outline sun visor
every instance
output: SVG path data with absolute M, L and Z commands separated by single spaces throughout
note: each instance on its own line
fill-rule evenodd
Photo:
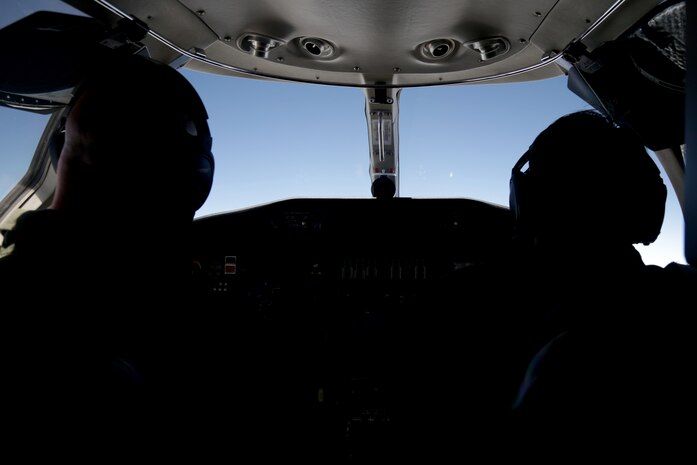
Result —
M 0 30 L 0 43 L 5 44 L 0 51 L 0 60 L 3 64 L 3 70 L 0 76 L 0 87 L 2 104 L 36 111 L 47 110 L 67 104 L 70 100 L 72 88 L 80 82 L 86 67 L 100 42 L 106 35 L 106 28 L 93 18 L 48 11 L 38 11 Z
M 685 139 L 684 128 L 686 61 L 686 8 L 683 2 L 665 2 L 659 11 L 650 15 L 636 27 L 614 41 L 606 43 L 591 52 L 586 51 L 582 44 L 575 44 L 565 51 L 565 56 L 572 64 L 568 74 L 568 88 L 595 108 L 607 114 L 617 123 L 634 129 L 643 139 L 646 146 L 653 150 L 658 150 L 681 145 Z

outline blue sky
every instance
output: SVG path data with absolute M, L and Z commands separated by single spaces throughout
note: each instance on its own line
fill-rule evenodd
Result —
M 210 197 L 197 216 L 238 209 L 293 197 L 370 197 L 370 187 L 367 128 L 362 90 L 343 87 L 263 81 L 197 73 L 184 70 L 184 74 L 199 91 L 209 111 L 217 175 Z M 400 100 L 400 195 L 415 197 L 465 197 L 507 205 L 510 169 L 538 133 L 560 116 L 589 106 L 566 88 L 566 78 L 559 78 L 520 84 L 434 87 L 402 90 Z M 26 170 L 48 117 L 0 107 L 0 136 L 3 142 L 3 154 L 0 160 L 0 197 L 5 195 Z M 673 191 L 670 185 L 664 225 L 658 240 L 650 246 L 636 246 L 647 263 L 664 265 L 671 261 L 684 262 L 684 222 Z M 34 10 L 57 7 L 55 0 L 10 1 L 0 9 L 0 24 L 6 24 Z M 71 10 L 62 3 L 60 9 Z
M 370 197 L 368 141 L 362 90 L 343 87 L 274 82 L 217 76 L 183 71 L 199 91 L 209 111 L 216 167 L 216 178 L 210 197 L 197 216 L 238 209 L 291 197 Z M 566 88 L 566 79 L 561 77 L 542 81 L 505 85 L 452 86 L 404 89 L 400 97 L 400 195 L 407 197 L 465 197 L 508 205 L 508 185 L 512 166 L 540 131 L 561 115 L 590 107 Z M 669 198 L 661 237 L 651 246 L 636 245 L 647 263 L 664 265 L 671 261 L 685 262 L 683 249 L 684 225 L 675 194 L 669 185 Z M 588 164 L 580 164 L 579 169 L 592 169 Z
M 262 81 L 196 73 L 184 70 L 184 74 L 199 91 L 209 112 L 216 166 L 216 177 L 211 195 L 197 216 L 239 209 L 292 197 L 370 197 L 369 159 L 363 94 L 361 90 L 343 87 Z M 549 80 L 507 85 L 447 86 L 403 90 L 400 97 L 400 195 L 408 197 L 467 197 L 507 206 L 510 169 L 540 131 L 560 115 L 589 107 L 567 89 L 564 77 Z M 0 195 L 4 195 L 26 170 L 47 117 L 0 107 L 0 133 L 4 148 L 0 178 Z M 650 247 L 636 245 L 647 263 L 664 265 L 671 261 L 685 263 L 683 247 L 684 225 L 674 192 L 670 188 L 662 234 Z
M 197 216 L 238 209 L 293 197 L 370 197 L 370 187 L 367 128 L 362 90 L 344 87 L 263 81 L 197 73 L 184 70 L 184 74 L 199 91 L 209 111 L 216 165 L 216 177 L 211 195 Z M 538 133 L 559 116 L 589 106 L 566 88 L 566 79 L 562 77 L 532 83 L 433 87 L 403 90 L 400 99 L 400 195 L 414 197 L 468 197 L 507 206 L 510 169 Z M 3 142 L 0 175 L 0 196 L 4 196 L 26 170 L 48 117 L 0 107 L 0 136 Z M 671 261 L 685 262 L 683 248 L 684 222 L 671 187 L 663 229 L 660 238 L 649 247 L 637 246 L 646 262 L 663 265 Z M 1 20 L 5 24 L 26 13 L 22 2 L 13 2 L 15 17 L 4 11 Z
M 182 71 L 198 90 L 209 111 L 216 167 L 216 177 L 211 195 L 197 216 L 239 209 L 292 197 L 370 197 L 368 146 L 363 94 L 361 90 L 343 87 L 260 81 Z M 507 206 L 510 169 L 538 133 L 560 115 L 589 107 L 567 89 L 564 77 L 549 80 L 507 85 L 451 86 L 402 90 L 400 101 L 400 195 L 411 197 L 468 197 Z M 0 175 L 0 195 L 4 195 L 26 170 L 47 117 L 0 107 L 0 129 L 4 150 Z M 665 219 L 660 238 L 650 246 L 636 246 L 647 263 L 664 265 L 671 261 L 685 263 L 683 247 L 684 225 L 674 192 L 670 187 Z

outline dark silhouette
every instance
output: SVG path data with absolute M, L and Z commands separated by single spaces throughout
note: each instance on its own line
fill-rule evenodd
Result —
M 89 437 L 127 443 L 156 425 L 166 425 L 167 412 L 174 410 L 165 404 L 185 391 L 187 367 L 193 363 L 187 341 L 188 282 L 190 278 L 189 233 L 194 213 L 208 197 L 214 171 L 206 109 L 192 85 L 176 70 L 143 57 L 104 52 L 76 90 L 63 128 L 56 132 L 52 144 L 58 148 L 56 191 L 49 208 L 23 213 L 5 233 L 0 261 L 3 295 L 19 299 L 21 305 L 3 305 L 4 324 L 6 389 L 10 391 L 12 428 L 18 438 L 38 441 L 53 440 L 70 449 Z
M 633 244 L 653 242 L 661 231 L 667 189 L 641 140 L 630 130 L 615 126 L 611 121 L 595 111 L 583 111 L 561 117 L 541 133 L 513 169 L 511 181 L 511 209 L 516 217 L 517 240 L 529 247 L 529 265 L 522 268 L 517 303 L 541 315 L 533 341 L 539 348 L 531 361 L 514 404 L 513 448 L 541 460 L 558 462 L 590 457 L 638 458 L 651 453 L 673 454 L 684 451 L 686 432 L 680 425 L 688 404 L 686 368 L 688 343 L 682 295 L 687 286 L 694 286 L 693 270 L 675 263 L 664 268 L 644 264 Z

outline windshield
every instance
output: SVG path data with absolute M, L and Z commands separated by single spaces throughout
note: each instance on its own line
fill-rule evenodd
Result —
M 370 198 L 369 156 L 363 92 L 353 88 L 263 81 L 197 73 L 185 70 L 184 74 L 198 89 L 208 109 L 216 164 L 216 174 L 211 194 L 197 216 L 245 208 L 287 198 L 310 197 Z M 567 89 L 565 77 L 507 85 L 452 86 L 403 89 L 401 93 L 399 122 L 400 132 L 400 196 L 417 198 L 466 197 L 508 206 L 510 170 L 539 132 L 558 117 L 590 106 Z M 669 191 L 664 224 L 658 240 L 649 246 L 636 245 L 646 263 L 664 265 L 672 261 L 685 263 L 683 247 L 684 225 L 679 205 L 666 175 L 661 171 Z

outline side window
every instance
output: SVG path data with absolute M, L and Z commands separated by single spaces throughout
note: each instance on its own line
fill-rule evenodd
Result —
M 10 106 L 0 106 L 0 184 L 0 217 L 3 213 L 4 209 L 9 199 L 8 195 L 27 173 L 44 129 L 49 120 L 50 115 L 15 109 Z M 0 30 L 38 11 L 52 11 L 84 16 L 84 14 L 60 0 L 26 0 L 21 1 L 0 2 Z M 11 88 L 2 88 L 0 92 L 17 92 L 12 89 L 13 80 L 5 74 L 16 77 L 21 77 L 23 73 L 9 73 L 17 63 L 9 59 L 3 63 L 3 83 Z M 42 74 L 38 79 L 44 79 Z
M 36 148 L 50 115 L 39 114 L 0 106 L 0 138 L 2 145 L 0 160 L 0 199 L 4 199 L 11 190 L 26 174 L 32 160 Z
M 634 246 L 640 252 L 645 263 L 664 266 L 673 261 L 678 263 L 687 264 L 684 252 L 684 240 L 685 224 L 682 212 L 677 196 L 666 172 L 654 152 L 649 150 L 649 152 L 660 171 L 664 182 L 667 188 L 667 196 L 665 208 L 665 216 L 661 231 L 656 241 L 648 246 L 644 246 L 640 244 Z

